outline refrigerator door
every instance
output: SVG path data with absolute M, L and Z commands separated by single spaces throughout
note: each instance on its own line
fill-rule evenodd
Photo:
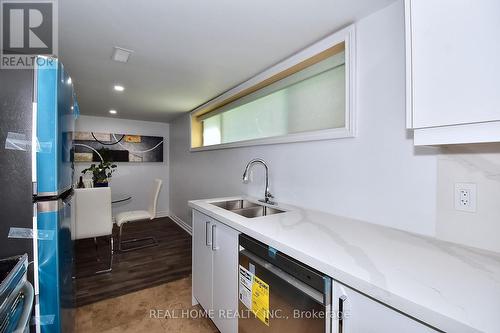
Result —
M 37 221 L 38 237 L 37 241 L 38 257 L 38 302 L 37 311 L 38 321 L 41 333 L 70 333 L 74 331 L 74 303 L 73 280 L 73 244 L 71 236 L 73 196 L 71 195 L 66 198 L 55 201 L 42 201 L 37 203 Z
M 33 92 L 33 70 L 12 70 L 0 69 L 0 170 L 0 224 L 0 239 L 2 246 L 0 246 L 0 258 L 4 258 L 25 253 L 29 253 L 29 261 L 33 260 L 32 253 L 32 240 L 27 238 L 8 238 L 10 227 L 31 229 L 33 224 L 32 205 L 32 169 L 31 146 L 30 147 L 32 128 Z M 19 138 L 24 138 L 24 140 L 16 140 L 9 145 L 7 140 L 13 136 Z
M 73 98 L 73 85 L 71 79 L 57 59 L 51 59 L 51 61 L 44 61 L 42 66 L 37 66 L 35 70 L 36 129 L 37 146 L 36 159 L 36 196 L 41 197 L 57 197 L 71 188 L 73 181 L 73 134 L 75 126 L 76 113 Z

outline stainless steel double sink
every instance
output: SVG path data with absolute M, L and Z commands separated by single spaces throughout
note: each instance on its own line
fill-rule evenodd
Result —
M 211 204 L 224 209 L 245 217 L 248 218 L 253 218 L 283 213 L 286 211 L 280 209 L 253 202 L 246 200 L 230 200 L 228 201 L 224 201 L 211 203 Z

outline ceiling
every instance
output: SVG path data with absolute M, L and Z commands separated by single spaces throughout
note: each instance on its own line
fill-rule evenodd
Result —
M 186 0 L 65 0 L 59 2 L 59 56 L 74 80 L 81 112 L 86 115 L 109 116 L 109 109 L 116 109 L 119 113 L 114 117 L 167 122 L 224 92 L 301 49 L 346 25 L 393 2 L 394 0 L 219 0 L 202 1 Z M 114 45 L 134 50 L 127 64 L 113 62 L 111 57 Z M 124 85 L 125 89 L 122 93 L 114 92 L 112 86 L 116 84 Z

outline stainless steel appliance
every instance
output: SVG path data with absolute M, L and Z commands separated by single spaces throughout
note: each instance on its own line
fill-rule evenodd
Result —
M 32 313 L 32 308 L 34 297 L 34 292 L 33 287 L 27 279 L 28 255 L 24 255 L 0 260 L 0 333 L 25 333 L 29 332 L 29 325 Z
M 239 309 L 238 332 L 243 333 L 275 332 L 298 333 L 331 332 L 331 312 L 332 282 L 331 278 L 264 244 L 245 235 L 240 235 L 239 242 L 240 246 L 239 261 Z

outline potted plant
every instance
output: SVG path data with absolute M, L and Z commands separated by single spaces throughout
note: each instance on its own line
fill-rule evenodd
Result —
M 88 168 L 82 170 L 82 174 L 86 174 L 88 172 L 92 172 L 93 178 L 94 187 L 107 187 L 108 185 L 109 178 L 111 178 L 112 174 L 115 170 L 117 166 L 109 161 L 102 161 L 97 165 L 93 164 Z

